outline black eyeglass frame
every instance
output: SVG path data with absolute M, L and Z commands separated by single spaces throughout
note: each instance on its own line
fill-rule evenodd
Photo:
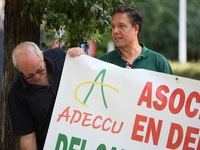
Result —
M 22 73 L 25 79 L 29 79 L 34 77 L 35 74 L 40 74 L 45 71 L 45 68 L 42 69 L 34 74 L 28 77 L 27 77 Z
M 34 77 L 35 74 L 40 74 L 45 71 L 46 67 L 45 66 L 44 59 L 43 62 L 44 68 L 38 71 L 35 72 L 37 73 L 30 75 L 32 76 L 26 77 L 23 73 L 22 71 L 22 73 L 25 79 L 29 79 Z

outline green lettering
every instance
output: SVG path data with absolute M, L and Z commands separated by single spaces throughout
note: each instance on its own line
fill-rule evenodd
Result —
M 101 71 L 97 76 L 94 81 L 98 81 L 97 80 L 100 76 L 102 73 L 101 83 L 103 83 L 105 74 L 106 74 L 106 69 L 105 69 L 101 70 Z M 93 84 L 90 89 L 84 101 L 82 102 L 85 104 L 94 87 L 94 84 Z M 107 104 L 106 103 L 103 89 L 103 85 L 101 85 L 101 91 L 104 104 L 107 109 Z
M 106 146 L 104 144 L 100 144 L 96 150 L 106 150 Z
M 77 150 L 73 148 L 75 144 L 76 145 L 79 145 L 80 146 L 81 139 L 80 138 L 72 137 L 71 140 L 69 148 L 69 150 Z
M 63 134 L 61 134 L 59 133 L 56 145 L 55 150 L 60 150 L 60 146 L 62 141 L 63 143 L 63 149 L 61 150 L 67 150 L 68 143 L 67 136 Z
M 85 150 L 86 140 L 84 140 L 82 141 L 81 150 Z
M 112 149 L 110 150 L 117 150 L 117 148 L 116 147 L 112 147 Z M 124 150 L 123 148 L 122 150 Z

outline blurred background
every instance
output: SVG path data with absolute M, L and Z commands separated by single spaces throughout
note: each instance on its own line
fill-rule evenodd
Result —
M 3 65 L 3 47 L 4 35 L 4 31 L 3 29 L 4 25 L 3 21 L 4 23 L 4 10 L 5 2 L 4 0 L 0 0 L 0 84 L 1 82 L 2 84 L 2 79 Z M 1 90 L 1 84 L 0 85 L 0 92 Z M 0 95 L 0 101 L 1 99 L 1 93 Z
M 143 26 L 139 41 L 145 44 L 145 46 L 152 50 L 156 51 L 164 55 L 168 59 L 171 66 L 175 74 L 176 75 L 198 80 L 200 80 L 200 42 L 199 38 L 200 34 L 200 27 L 199 29 L 200 21 L 200 11 L 198 11 L 200 4 L 200 0 L 186 0 L 186 36 L 187 40 L 186 44 L 187 56 L 187 63 L 180 63 L 178 58 L 179 38 L 179 0 L 137 0 L 135 3 L 136 7 L 143 16 Z M 106 36 L 102 38 L 102 44 L 96 43 L 97 47 L 96 57 L 97 57 L 109 50 L 109 46 L 112 40 L 111 33 Z
M 200 80 L 200 40 L 198 39 L 200 34 L 200 27 L 199 29 L 200 21 L 200 12 L 198 9 L 200 5 L 200 0 L 187 0 L 186 10 L 187 16 L 187 26 L 186 30 L 187 36 L 187 63 L 179 63 L 178 58 L 178 51 L 179 29 L 179 0 L 136 0 L 135 5 L 136 7 L 142 15 L 144 20 L 143 27 L 139 40 L 140 42 L 145 44 L 145 46 L 152 50 L 156 51 L 164 55 L 169 61 L 175 74 L 176 75 L 194 79 Z M 114 49 L 115 47 L 110 31 L 107 35 L 103 36 L 100 43 L 94 43 L 94 41 L 90 41 L 90 47 L 89 52 L 92 57 L 98 57 L 102 54 Z M 0 0 L 0 83 L 2 82 L 3 60 L 3 48 L 4 28 L 3 24 L 4 20 L 4 8 L 5 2 L 4 0 Z M 42 25 L 40 38 L 41 42 L 44 38 L 44 35 L 42 31 Z M 42 47 L 39 48 L 43 49 Z M 1 85 L 0 88 L 1 91 Z M 0 97 L 1 100 L 1 94 Z

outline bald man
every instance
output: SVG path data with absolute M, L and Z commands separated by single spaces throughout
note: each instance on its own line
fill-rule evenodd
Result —
M 14 67 L 18 68 L 19 72 L 10 87 L 8 95 L 9 107 L 12 125 L 14 135 L 20 136 L 20 145 L 22 150 L 42 150 L 43 148 L 50 121 L 53 108 L 58 89 L 62 71 L 65 59 L 66 53 L 59 49 L 53 49 L 47 50 L 43 52 L 39 48 L 35 43 L 26 41 L 18 45 L 14 50 L 12 56 Z M 70 57 L 75 57 L 85 53 L 81 48 L 72 48 L 68 53 Z

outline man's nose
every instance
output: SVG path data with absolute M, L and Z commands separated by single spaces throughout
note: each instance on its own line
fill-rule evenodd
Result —
M 32 77 L 35 79 L 40 79 L 40 74 L 36 74 Z
M 116 27 L 112 29 L 113 31 L 113 33 L 119 33 L 119 31 L 117 27 Z

